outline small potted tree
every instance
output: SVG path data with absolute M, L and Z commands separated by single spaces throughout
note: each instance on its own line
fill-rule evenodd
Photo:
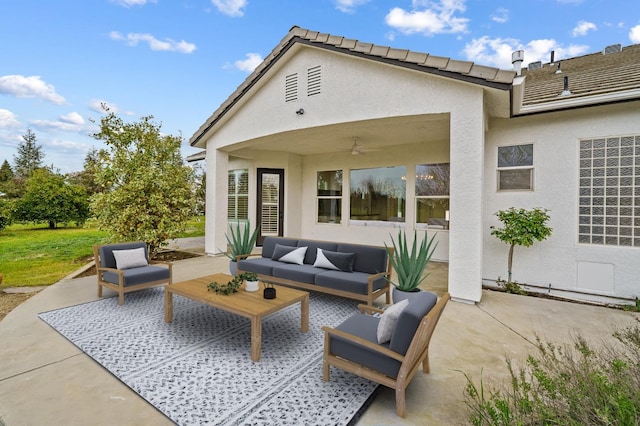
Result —
M 529 210 L 511 208 L 505 210 L 501 210 L 495 213 L 504 226 L 502 228 L 490 227 L 491 231 L 491 235 L 495 235 L 500 240 L 510 245 L 508 256 L 508 279 L 504 286 L 511 292 L 518 293 L 522 293 L 518 284 L 512 281 L 512 269 L 514 248 L 518 244 L 529 248 L 536 240 L 542 241 L 552 234 L 552 228 L 548 227 L 547 223 L 550 218 L 546 209 L 536 208 Z
M 232 275 L 236 275 L 237 271 L 237 261 L 244 259 L 251 253 L 255 245 L 259 230 L 257 226 L 252 233 L 250 223 L 248 220 L 242 227 L 239 221 L 234 225 L 230 225 L 230 234 L 225 234 L 228 246 L 228 250 L 224 253 L 230 260 L 229 268 Z
M 398 239 L 397 244 L 391 236 L 393 251 L 385 244 L 392 265 L 397 277 L 397 282 L 387 279 L 393 286 L 393 302 L 396 303 L 410 297 L 411 293 L 421 291 L 418 287 L 429 275 L 425 270 L 439 242 L 434 242 L 435 234 L 429 239 L 426 233 L 419 246 L 418 245 L 417 231 L 414 231 L 413 245 L 409 247 L 405 231 L 401 230 L 398 233 Z

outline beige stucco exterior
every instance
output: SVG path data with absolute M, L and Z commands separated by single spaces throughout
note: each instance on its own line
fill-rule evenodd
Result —
M 598 299 L 598 295 L 631 298 L 640 294 L 636 277 L 640 276 L 637 248 L 583 245 L 577 241 L 579 139 L 617 135 L 640 135 L 639 102 L 630 102 L 510 118 L 511 102 L 509 89 L 438 75 L 313 45 L 296 43 L 270 64 L 203 134 L 197 145 L 207 150 L 207 203 L 206 252 L 213 254 L 225 249 L 227 226 L 227 172 L 231 169 L 249 170 L 249 220 L 256 223 L 258 168 L 284 169 L 284 236 L 383 245 L 400 229 L 424 235 L 425 229 L 416 226 L 415 165 L 450 162 L 450 229 L 428 229 L 428 235 L 436 234 L 439 244 L 433 259 L 449 262 L 449 290 L 454 300 L 479 302 L 483 283 L 493 285 L 498 277 L 506 277 L 507 246 L 490 235 L 490 225 L 500 225 L 493 213 L 511 207 L 540 207 L 550 209 L 553 236 L 529 248 L 516 247 L 513 279 L 542 287 L 552 284 L 554 294 L 572 297 L 556 289 L 576 290 L 590 293 L 583 298 Z M 404 222 L 368 223 L 349 220 L 349 170 L 384 167 L 406 166 L 406 205 Z M 496 181 L 497 147 L 533 143 L 534 147 L 534 191 L 498 192 Z M 318 223 L 316 188 L 318 171 L 343 170 L 342 216 L 340 223 Z M 307 96 L 306 71 L 319 65 L 321 69 L 321 93 Z M 285 101 L 285 79 L 292 74 L 298 74 L 297 100 Z M 354 140 L 372 151 L 357 156 L 349 152 Z

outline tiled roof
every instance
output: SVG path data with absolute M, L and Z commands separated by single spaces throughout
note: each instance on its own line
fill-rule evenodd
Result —
M 492 67 L 474 64 L 473 62 L 463 61 L 400 49 L 377 45 L 343 37 L 309 30 L 294 26 L 289 32 L 264 60 L 190 138 L 190 144 L 195 145 L 204 135 L 243 95 L 271 66 L 294 42 L 299 42 L 331 49 L 382 61 L 389 63 L 464 81 L 508 90 L 516 72 Z
M 600 52 L 554 62 L 553 64 L 544 64 L 540 69 L 523 69 L 522 74 L 525 78 L 524 87 L 523 106 L 532 106 L 557 101 L 561 99 L 568 99 L 593 96 L 640 89 L 640 44 L 627 46 L 618 52 L 604 54 Z M 568 77 L 568 87 L 570 94 L 560 95 L 564 90 L 564 77 Z M 557 73 L 559 63 L 561 72 Z

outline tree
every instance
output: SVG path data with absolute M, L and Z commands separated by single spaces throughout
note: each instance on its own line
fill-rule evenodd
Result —
M 503 229 L 491 226 L 491 235 L 495 235 L 500 240 L 510 245 L 508 257 L 508 283 L 512 283 L 512 269 L 514 246 L 519 245 L 530 247 L 536 240 L 542 241 L 552 234 L 552 228 L 548 227 L 547 223 L 550 218 L 546 209 L 536 208 L 529 210 L 511 207 L 507 210 L 501 210 L 495 213 L 495 214 L 504 225 Z
M 25 186 L 26 190 L 24 196 L 15 202 L 13 216 L 16 220 L 28 222 L 47 222 L 51 230 L 61 223 L 75 222 L 77 224 L 83 224 L 89 216 L 89 205 L 86 193 L 81 187 L 67 183 L 64 176 L 46 169 L 36 169 L 27 180 Z
M 12 169 L 8 161 L 7 162 L 6 158 L 0 167 L 0 183 L 2 183 L 7 182 L 13 178 L 14 174 Z
M 102 186 L 97 183 L 96 180 L 95 175 L 98 168 L 99 160 L 99 152 L 94 146 L 86 155 L 84 161 L 84 167 L 82 171 L 69 173 L 67 176 L 68 181 L 73 184 L 83 187 L 88 195 L 91 196 L 96 193 L 102 192 Z
M 99 152 L 99 164 L 96 171 L 96 181 L 105 190 L 92 196 L 91 206 L 101 228 L 109 232 L 112 240 L 131 241 L 141 240 L 148 243 L 153 254 L 161 247 L 167 244 L 167 240 L 174 238 L 185 228 L 186 222 L 193 214 L 194 205 L 193 188 L 194 178 L 192 169 L 185 165 L 180 153 L 181 138 L 160 133 L 161 125 L 155 124 L 152 116 L 142 117 L 138 123 L 125 123 L 113 113 L 109 113 L 101 119 L 100 131 L 93 136 L 107 145 L 107 149 Z
M 36 136 L 29 128 L 26 134 L 22 136 L 23 140 L 17 148 L 18 152 L 16 156 L 14 156 L 14 172 L 17 177 L 28 178 L 34 170 L 42 167 L 42 163 L 44 156 L 41 145 L 37 145 L 36 140 Z

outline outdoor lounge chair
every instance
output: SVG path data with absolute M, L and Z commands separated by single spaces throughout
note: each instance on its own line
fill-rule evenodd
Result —
M 365 305 L 359 305 L 361 312 L 352 316 L 335 328 L 323 327 L 325 334 L 325 346 L 323 368 L 323 380 L 330 381 L 330 366 L 334 366 L 396 390 L 396 408 L 398 416 L 406 418 L 405 390 L 421 364 L 424 373 L 429 373 L 429 363 L 428 352 L 430 339 L 443 310 L 450 297 L 448 292 L 436 303 L 438 297 L 430 292 L 421 292 L 412 296 L 408 303 L 403 301 L 386 309 L 389 314 L 392 307 L 403 303 L 407 305 L 400 311 L 394 326 L 392 318 L 390 341 L 383 343 L 378 343 L 379 324 L 383 321 L 385 311 Z M 364 314 L 375 312 L 383 314 L 381 317 Z M 394 308 L 396 316 L 399 310 Z
M 117 292 L 119 296 L 119 305 L 124 304 L 124 294 L 130 292 L 160 285 L 172 283 L 172 264 L 167 262 L 154 262 L 150 264 L 147 246 L 145 242 L 125 243 L 101 245 L 94 245 L 94 255 L 98 284 L 98 297 L 102 297 L 103 286 L 109 288 Z

